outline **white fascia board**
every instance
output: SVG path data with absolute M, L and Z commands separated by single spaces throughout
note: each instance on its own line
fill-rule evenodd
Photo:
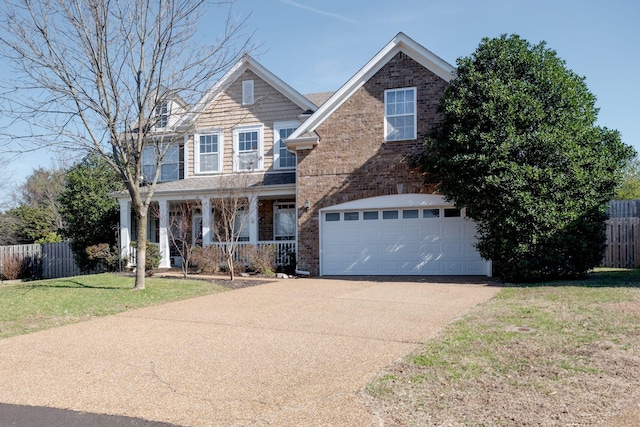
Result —
M 213 188 L 211 189 L 189 189 L 165 191 L 159 190 L 155 191 L 152 200 L 155 201 L 159 198 L 163 198 L 169 200 L 188 200 L 200 197 L 209 197 L 214 198 L 219 195 L 221 190 L 218 188 Z M 251 188 L 247 188 L 246 193 L 256 194 L 259 196 L 285 196 L 294 195 L 295 193 L 296 183 L 292 184 L 287 184 L 259 187 Z
M 288 138 L 293 141 L 306 133 L 312 132 L 340 106 L 348 99 L 399 52 L 403 52 L 420 64 L 447 82 L 451 81 L 455 75 L 455 68 L 442 59 L 407 36 L 403 33 L 399 33 L 332 96 L 306 121 Z

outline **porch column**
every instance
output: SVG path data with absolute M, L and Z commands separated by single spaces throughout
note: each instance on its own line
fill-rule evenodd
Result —
M 211 245 L 213 242 L 213 237 L 211 227 L 211 199 L 208 197 L 201 197 L 202 211 L 202 232 L 203 246 Z
M 255 245 L 258 241 L 258 229 L 259 225 L 258 212 L 258 203 L 257 196 L 250 196 L 249 199 L 249 242 Z
M 168 202 L 165 198 L 158 201 L 159 205 L 159 247 L 162 258 L 161 259 L 159 267 L 162 268 L 169 268 L 171 265 L 170 255 L 169 238 L 167 228 L 169 224 L 169 209 Z
M 120 254 L 121 258 L 125 258 L 129 259 L 130 254 L 131 236 L 131 201 L 128 199 L 119 199 L 120 211 Z

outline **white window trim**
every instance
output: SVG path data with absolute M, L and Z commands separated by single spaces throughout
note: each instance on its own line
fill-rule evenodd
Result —
M 242 83 L 242 105 L 250 105 L 254 104 L 255 100 L 254 91 L 254 80 L 243 80 Z
M 384 91 L 384 100 L 383 104 L 384 112 L 384 141 L 401 141 L 408 140 L 417 139 L 417 87 L 404 87 L 402 88 L 398 88 L 388 89 Z M 414 94 L 413 102 L 414 106 L 413 121 L 413 134 L 412 138 L 394 139 L 389 139 L 388 127 L 387 104 L 386 106 L 387 94 L 389 92 L 393 92 L 400 91 L 402 90 L 404 91 L 409 90 L 413 90 Z
M 233 129 L 233 171 L 237 172 L 258 171 L 264 169 L 264 127 L 261 123 L 260 125 L 256 125 L 240 126 Z M 239 169 L 239 133 L 251 132 L 256 130 L 258 133 L 258 145 L 257 149 L 258 157 L 256 166 L 251 169 Z
M 224 147 L 224 134 L 223 130 L 218 128 L 219 129 L 202 130 L 195 134 L 193 138 L 194 152 L 194 175 L 206 175 L 222 173 L 224 163 L 223 159 Z M 218 171 L 200 171 L 200 136 L 204 136 L 206 135 L 217 135 L 218 139 Z
M 273 150 L 274 156 L 274 169 L 288 170 L 292 170 L 296 168 L 296 166 L 280 167 L 280 148 L 277 143 L 279 139 L 279 133 L 281 129 L 285 129 L 292 128 L 296 129 L 300 126 L 300 122 L 296 121 L 287 121 L 285 122 L 275 122 L 273 129 L 273 140 L 274 146 Z M 293 153 L 294 157 L 296 156 L 296 153 Z

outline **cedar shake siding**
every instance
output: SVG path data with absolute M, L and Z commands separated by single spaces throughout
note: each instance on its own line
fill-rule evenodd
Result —
M 197 131 L 223 129 L 223 173 L 232 173 L 233 149 L 233 131 L 235 127 L 242 126 L 263 125 L 263 170 L 268 171 L 273 169 L 274 152 L 273 147 L 274 140 L 273 127 L 276 122 L 300 121 L 298 117 L 305 111 L 251 71 L 247 70 L 210 104 L 206 110 L 198 117 L 195 127 Z M 246 80 L 254 80 L 254 103 L 249 105 L 242 105 L 242 83 Z M 189 176 L 196 177 L 213 174 L 195 174 L 193 132 L 188 137 Z
M 316 129 L 319 139 L 318 145 L 312 149 L 298 151 L 298 206 L 308 199 L 312 207 L 307 211 L 301 209 L 299 213 L 298 248 L 298 269 L 319 275 L 319 209 L 358 199 L 397 193 L 397 184 L 402 184 L 404 193 L 434 193 L 434 186 L 424 186 L 420 173 L 409 168 L 408 157 L 418 151 L 426 134 L 442 117 L 437 111 L 438 105 L 448 83 L 400 51 Z M 417 139 L 385 142 L 384 127 L 384 90 L 405 87 L 417 87 Z

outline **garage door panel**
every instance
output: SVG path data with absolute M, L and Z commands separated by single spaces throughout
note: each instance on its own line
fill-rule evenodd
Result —
M 363 220 L 364 215 L 360 210 L 359 221 L 344 221 L 341 214 L 341 221 L 323 222 L 321 226 L 321 252 L 322 274 L 329 275 L 374 275 L 387 274 L 410 275 L 471 274 L 486 274 L 486 261 L 482 260 L 474 246 L 476 229 L 474 223 L 464 218 L 429 217 L 425 218 L 402 218 L 402 208 L 397 208 L 400 214 L 398 219 L 384 219 L 381 210 L 378 220 Z

